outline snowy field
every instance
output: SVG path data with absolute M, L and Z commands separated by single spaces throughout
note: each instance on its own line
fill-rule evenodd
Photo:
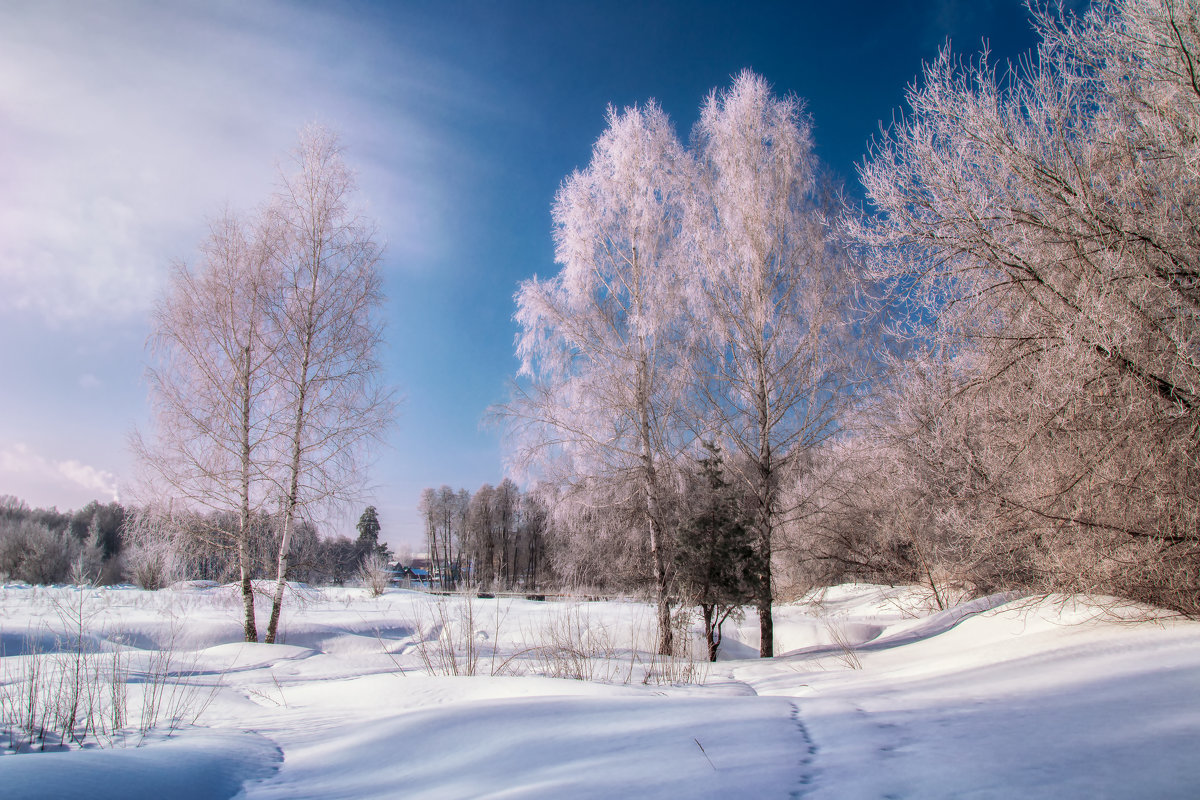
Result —
M 393 589 L 377 599 L 358 589 L 295 590 L 285 607 L 281 645 L 243 644 L 234 588 L 194 584 L 153 593 L 130 588 L 87 589 L 8 586 L 0 589 L 0 718 L 9 722 L 0 739 L 0 795 L 6 798 L 626 798 L 1013 798 L 1194 798 L 1200 795 L 1200 622 L 1127 620 L 1145 613 L 1080 600 L 985 598 L 934 614 L 916 589 L 845 585 L 776 610 L 777 659 L 758 660 L 756 618 L 728 626 L 720 662 L 653 657 L 653 609 L 642 603 L 444 598 Z M 65 695 L 73 698 L 82 745 L 14 729 L 12 719 L 62 719 Z

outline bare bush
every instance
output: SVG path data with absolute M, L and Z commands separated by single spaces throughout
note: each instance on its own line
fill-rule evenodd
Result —
M 166 510 L 153 506 L 146 506 L 132 511 L 126 526 L 125 568 L 130 579 L 146 590 L 158 590 L 181 578 L 181 544 L 178 540 L 178 529 Z
M 79 551 L 78 542 L 64 532 L 56 533 L 43 524 L 27 519 L 12 520 L 0 519 L 0 577 L 32 584 L 49 584 L 66 582 L 70 577 L 72 564 Z
M 522 647 L 517 651 L 525 667 L 534 673 L 548 677 L 581 680 L 611 681 L 623 670 L 617 660 L 618 650 L 613 634 L 607 627 L 592 619 L 584 603 L 569 603 L 547 615 L 534 629 L 522 631 Z
M 91 590 L 75 588 L 51 598 L 58 620 L 51 649 L 44 646 L 52 634 L 46 627 L 26 633 L 20 654 L 0 654 L 0 733 L 6 737 L 8 752 L 16 753 L 57 748 L 87 746 L 109 747 L 141 742 L 152 730 L 171 734 L 183 725 L 195 724 L 206 711 L 220 685 L 219 680 L 209 687 L 201 684 L 195 664 L 181 660 L 175 646 L 177 627 L 166 645 L 150 653 L 142 667 L 135 667 L 131 653 L 119 644 L 117 635 L 105 635 L 93 625 L 103 609 Z
M 434 675 L 474 676 L 478 674 L 485 632 L 477 631 L 477 608 L 472 591 L 449 597 L 440 597 L 432 603 L 423 603 L 420 607 L 432 610 L 430 619 L 418 611 L 414 615 L 414 626 L 416 633 L 416 650 L 426 671 Z
M 838 660 L 849 669 L 858 670 L 862 668 L 862 664 L 857 652 L 857 647 L 849 635 L 842 620 L 836 617 L 827 617 L 824 622 L 825 628 L 832 642 L 838 649 Z
M 362 560 L 358 569 L 358 577 L 361 584 L 370 591 L 371 596 L 379 598 L 390 585 L 392 573 L 387 561 L 379 553 L 369 553 Z

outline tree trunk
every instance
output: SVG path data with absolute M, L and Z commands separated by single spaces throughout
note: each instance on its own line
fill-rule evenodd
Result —
M 284 529 L 279 548 L 277 563 L 277 577 L 267 635 L 265 640 L 269 645 L 275 642 L 278 625 L 286 582 L 291 537 L 299 494 L 299 476 L 306 390 L 307 381 L 301 387 L 294 433 L 292 459 L 289 491 L 285 501 Z M 304 367 L 307 373 L 308 354 L 306 349 Z
M 250 480 L 251 458 L 250 433 L 252 404 L 250 378 L 252 347 L 248 344 L 243 349 L 239 379 L 242 396 L 241 421 L 241 472 L 238 555 L 244 613 L 244 639 L 248 642 L 258 642 L 250 564 L 249 543 L 251 518 L 250 509 Z
M 757 607 L 760 623 L 760 657 L 765 658 L 773 657 L 773 618 L 772 613 L 773 593 L 771 576 L 772 572 L 772 530 L 774 522 L 774 466 L 771 439 L 772 432 L 769 382 L 765 367 L 765 359 L 760 352 L 757 358 L 758 451 L 759 539 L 760 574 L 758 584 L 758 598 Z
M 284 529 L 280 544 L 277 562 L 277 576 L 266 640 L 269 645 L 275 642 L 285 587 L 292 531 L 297 507 L 299 503 L 299 486 L 304 429 L 307 421 L 307 404 L 310 381 L 309 372 L 311 360 L 314 322 L 312 305 L 310 299 L 302 358 L 300 366 L 295 419 L 293 430 L 292 447 L 288 493 L 284 500 L 285 506 Z M 309 298 L 314 297 L 318 288 L 315 269 Z
M 772 573 L 770 564 L 772 555 L 772 545 L 769 519 L 763 518 L 760 532 L 759 555 L 762 560 L 757 589 L 757 608 L 760 625 L 760 657 L 765 658 L 773 657 L 773 614 L 772 610 L 773 598 Z
M 280 545 L 277 562 L 277 579 L 272 604 L 272 608 L 265 642 L 272 645 L 275 641 L 278 623 L 280 617 L 289 559 L 291 537 L 294 526 L 294 511 L 289 511 L 285 517 L 284 524 L 284 530 Z
M 770 594 L 768 591 L 765 597 L 760 597 L 757 607 L 760 621 L 760 657 L 765 658 L 773 657 L 773 623 Z
M 657 612 L 659 631 L 658 654 L 666 656 L 672 655 L 674 650 L 674 634 L 671 623 L 671 605 L 668 593 L 668 582 L 660 539 L 655 521 L 651 518 L 650 527 L 650 541 L 657 598 Z
M 914 533 L 910 531 L 909 539 L 917 555 L 929 586 L 932 591 L 939 610 L 940 611 L 946 610 L 946 605 L 940 592 L 929 565 Z
M 649 533 L 649 541 L 657 603 L 657 611 L 659 632 L 658 655 L 672 655 L 674 648 L 674 637 L 671 621 L 671 606 L 668 590 L 668 578 L 661 532 L 659 528 L 660 510 L 657 491 L 657 479 L 649 437 L 649 424 L 647 411 L 644 404 L 642 410 L 643 442 L 643 461 Z
M 258 642 L 258 637 L 256 625 L 253 591 L 248 563 L 249 559 L 248 549 L 246 540 L 244 536 L 239 542 L 240 579 L 244 611 L 244 639 L 248 642 Z
M 713 604 L 702 604 L 701 607 L 703 617 L 709 662 L 715 662 L 717 659 L 717 651 L 720 643 L 719 622 L 716 622 L 714 613 L 715 609 Z

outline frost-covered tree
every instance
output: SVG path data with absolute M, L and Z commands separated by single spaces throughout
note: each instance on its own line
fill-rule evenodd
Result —
M 470 496 L 467 511 L 461 551 L 472 581 L 481 588 L 513 588 L 519 585 L 532 586 L 537 583 L 545 553 L 546 508 L 538 497 L 521 491 L 511 479 L 506 478 L 497 486 L 485 483 Z
M 773 586 L 771 572 L 773 540 L 790 512 L 781 502 L 781 488 L 805 454 L 837 433 L 839 415 L 848 400 L 853 350 L 848 335 L 847 310 L 854 277 L 852 266 L 831 236 L 812 144 L 811 125 L 796 97 L 776 98 L 764 78 L 747 71 L 740 74 L 728 90 L 710 94 L 692 135 L 698 167 L 686 229 L 690 259 L 688 279 L 690 326 L 697 335 L 696 390 L 705 427 L 728 443 L 728 462 L 737 486 L 749 496 L 761 572 L 757 577 L 761 656 L 773 655 Z
M 122 546 L 122 537 L 126 513 L 125 509 L 117 502 L 103 504 L 93 500 L 81 509 L 72 514 L 69 527 L 73 536 L 82 541 L 88 538 L 92 532 L 92 525 L 96 526 L 105 559 L 117 554 Z
M 0 578 L 7 580 L 20 580 L 31 584 L 60 583 L 66 581 L 70 576 L 73 559 L 78 555 L 79 547 L 77 542 L 63 531 L 53 531 L 46 524 L 27 517 L 0 520 Z
M 421 516 L 426 536 L 426 549 L 431 565 L 436 566 L 439 559 L 440 546 L 439 541 L 439 532 L 438 494 L 431 486 L 422 490 L 418 503 L 418 510 Z
M 560 189 L 553 207 L 556 259 L 562 268 L 554 277 L 525 281 L 516 295 L 520 375 L 527 379 L 507 411 L 524 462 L 540 461 L 544 472 L 569 481 L 582 477 L 634 487 L 630 509 L 649 548 L 658 610 L 660 652 L 672 651 L 666 530 L 662 508 L 663 472 L 680 446 L 679 387 L 675 374 L 682 352 L 678 344 L 682 305 L 679 296 L 678 240 L 689 182 L 690 161 L 665 114 L 653 103 L 620 111 L 609 109 L 607 129 L 594 146 L 589 166 L 572 174 Z
M 594 480 L 584 476 L 570 487 L 546 483 L 539 486 L 537 495 L 545 509 L 544 541 L 546 573 L 560 586 L 618 592 L 644 592 L 648 585 L 647 577 L 653 574 L 649 547 L 635 505 L 629 501 L 631 488 L 605 480 Z
M 104 556 L 103 540 L 98 517 L 93 517 L 89 525 L 86 538 L 80 545 L 72 565 L 72 582 L 78 584 L 97 584 L 101 581 Z
M 910 113 L 885 133 L 861 171 L 875 214 L 852 231 L 875 252 L 874 273 L 924 358 L 942 362 L 948 383 L 934 414 L 908 429 L 910 452 L 948 480 L 954 508 L 985 559 L 1014 555 L 1032 568 L 1029 578 L 1036 586 L 1118 593 L 1198 614 L 1200 544 L 1200 271 L 1200 181 L 1195 170 L 1200 121 L 1200 16 L 1194 3 L 1181 0 L 1100 0 L 1081 18 L 1034 15 L 1043 43 L 1020 71 L 997 75 L 985 58 L 965 66 L 944 52 L 926 69 L 923 84 L 909 93 Z
M 497 586 L 511 588 L 516 582 L 520 546 L 521 492 L 511 479 L 506 478 L 498 485 L 483 484 L 469 499 L 462 541 L 461 551 L 468 563 L 473 580 L 484 587 Z
M 360 583 L 369 590 L 372 597 L 377 597 L 383 594 L 391 582 L 392 574 L 386 558 L 378 552 L 370 552 L 359 561 L 357 573 Z

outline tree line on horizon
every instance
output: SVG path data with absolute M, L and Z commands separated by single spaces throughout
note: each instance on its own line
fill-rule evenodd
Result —
M 163 521 L 142 507 L 93 501 L 76 511 L 34 508 L 14 496 L 0 496 L 0 580 L 20 581 L 31 584 L 109 585 L 128 582 L 152 591 L 185 580 L 206 580 L 221 583 L 240 581 L 241 563 L 238 550 L 230 545 L 240 537 L 240 520 L 230 512 L 177 512 L 167 533 L 147 523 Z M 359 583 L 364 560 L 372 554 L 389 560 L 391 552 L 379 542 L 380 522 L 370 506 L 357 523 L 358 538 L 322 535 L 317 526 L 304 519 L 295 524 L 286 579 L 314 585 L 341 585 Z M 247 549 L 252 580 L 273 578 L 282 534 L 282 519 L 260 512 L 252 517 Z
M 483 484 L 474 493 L 444 485 L 436 489 L 428 487 L 421 491 L 418 508 L 424 528 L 427 557 L 440 586 L 450 588 L 467 585 L 485 590 L 533 589 L 546 585 L 551 579 L 545 565 L 546 551 L 545 528 L 546 510 L 537 492 L 522 492 L 511 479 L 505 478 L 498 485 Z

